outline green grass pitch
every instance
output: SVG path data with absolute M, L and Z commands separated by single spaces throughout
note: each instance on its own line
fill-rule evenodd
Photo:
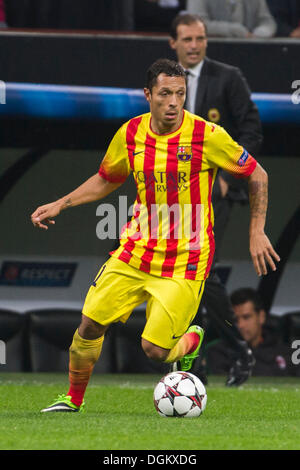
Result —
M 172 418 L 161 418 L 155 410 L 153 403 L 153 389 L 160 377 L 156 375 L 93 375 L 86 393 L 86 414 L 68 413 L 40 414 L 40 409 L 50 404 L 57 395 L 66 392 L 68 388 L 67 374 L 0 373 L 0 380 L 0 450 L 176 450 L 238 450 L 300 450 L 300 380 L 295 378 L 253 378 L 240 388 L 225 388 L 223 377 L 209 377 L 207 408 L 201 417 L 192 419 Z

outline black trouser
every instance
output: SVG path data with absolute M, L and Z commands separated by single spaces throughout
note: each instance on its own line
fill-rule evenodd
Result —
M 201 316 L 202 308 L 205 307 L 207 314 L 207 318 L 209 323 L 221 338 L 227 341 L 229 346 L 230 346 L 236 351 L 238 356 L 245 357 L 246 343 L 243 339 L 234 321 L 234 317 L 229 298 L 226 289 L 215 272 L 212 271 L 206 281 L 204 292 L 198 312 L 195 318 L 195 323 L 199 322 L 201 326 Z

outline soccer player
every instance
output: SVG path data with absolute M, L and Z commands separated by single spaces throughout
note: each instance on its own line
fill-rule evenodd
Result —
M 144 93 L 150 107 L 150 112 L 129 120 L 115 134 L 97 173 L 72 192 L 56 201 L 38 208 L 31 216 L 34 226 L 44 229 L 56 222 L 52 219 L 65 209 L 101 199 L 121 185 L 132 171 L 137 187 L 137 195 L 131 222 L 124 227 L 119 246 L 100 270 L 89 290 L 83 307 L 81 323 L 75 333 L 70 348 L 69 375 L 70 388 L 66 395 L 62 395 L 43 412 L 61 411 L 74 412 L 82 411 L 84 406 L 84 395 L 95 363 L 100 355 L 105 333 L 111 323 L 119 321 L 126 322 L 135 307 L 147 300 L 146 323 L 142 334 L 141 345 L 146 355 L 154 360 L 172 363 L 180 361 L 181 370 L 189 370 L 198 354 L 204 333 L 201 327 L 194 325 L 190 326 L 198 308 L 214 254 L 213 215 L 211 197 L 214 180 L 219 166 L 239 177 L 247 177 L 249 181 L 251 214 L 250 227 L 250 252 L 258 275 L 267 274 L 267 263 L 274 270 L 279 259 L 264 231 L 267 206 L 267 174 L 248 152 L 234 141 L 222 128 L 188 112 L 183 109 L 186 91 L 186 76 L 182 67 L 175 62 L 160 58 L 149 68 Z

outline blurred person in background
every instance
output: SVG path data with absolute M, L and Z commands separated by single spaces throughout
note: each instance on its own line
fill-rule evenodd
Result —
M 269 38 L 274 36 L 276 32 L 276 23 L 269 10 L 265 0 L 187 0 L 187 12 L 193 14 L 199 14 L 206 23 L 208 36 L 230 37 L 243 38 Z
M 0 0 L 0 28 L 7 28 L 6 17 L 5 5 L 4 0 Z
M 291 359 L 292 354 L 290 349 L 287 345 L 283 343 L 277 331 L 268 324 L 267 315 L 260 297 L 254 289 L 250 288 L 240 288 L 232 293 L 230 298 L 234 314 L 235 321 L 244 339 L 252 349 L 256 362 L 252 372 L 253 376 L 300 376 L 300 367 L 292 364 Z M 229 349 L 227 345 L 222 339 L 207 348 L 206 356 L 209 372 L 212 374 L 227 374 L 230 369 L 234 351 Z
M 256 156 L 259 152 L 263 138 L 261 124 L 257 107 L 251 99 L 251 93 L 246 80 L 239 69 L 210 59 L 206 56 L 207 44 L 206 26 L 199 15 L 179 14 L 172 22 L 170 30 L 170 47 L 175 51 L 179 62 L 187 72 L 188 78 L 187 98 L 185 104 L 185 109 L 223 127 L 251 154 Z M 239 354 L 239 361 L 228 380 L 226 385 L 239 385 L 245 381 L 251 373 L 252 361 L 251 352 L 233 322 L 233 315 L 227 293 L 217 274 L 217 264 L 220 258 L 220 249 L 225 230 L 229 220 L 234 203 L 248 204 L 248 194 L 247 182 L 241 179 L 237 179 L 224 170 L 220 170 L 217 175 L 212 197 L 215 219 L 214 231 L 216 244 L 216 248 L 214 260 L 210 275 L 207 281 L 199 313 L 203 305 L 207 311 L 209 321 L 213 322 L 219 332 Z M 198 372 L 202 380 L 206 382 L 204 371 Z M 195 372 L 200 365 L 198 360 L 195 366 Z
M 300 38 L 300 0 L 267 0 L 268 6 L 277 24 L 277 29 L 276 36 L 283 37 Z

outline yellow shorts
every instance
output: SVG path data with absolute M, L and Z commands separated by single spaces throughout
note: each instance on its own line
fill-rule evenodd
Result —
M 101 268 L 87 294 L 82 313 L 100 324 L 105 325 L 120 321 L 126 323 L 134 308 L 147 301 L 146 314 L 146 324 L 142 334 L 143 338 L 158 346 L 167 349 L 171 349 L 188 328 L 197 312 L 204 288 L 205 281 L 199 280 L 175 279 L 150 275 L 130 266 L 126 263 L 115 258 L 110 258 Z

